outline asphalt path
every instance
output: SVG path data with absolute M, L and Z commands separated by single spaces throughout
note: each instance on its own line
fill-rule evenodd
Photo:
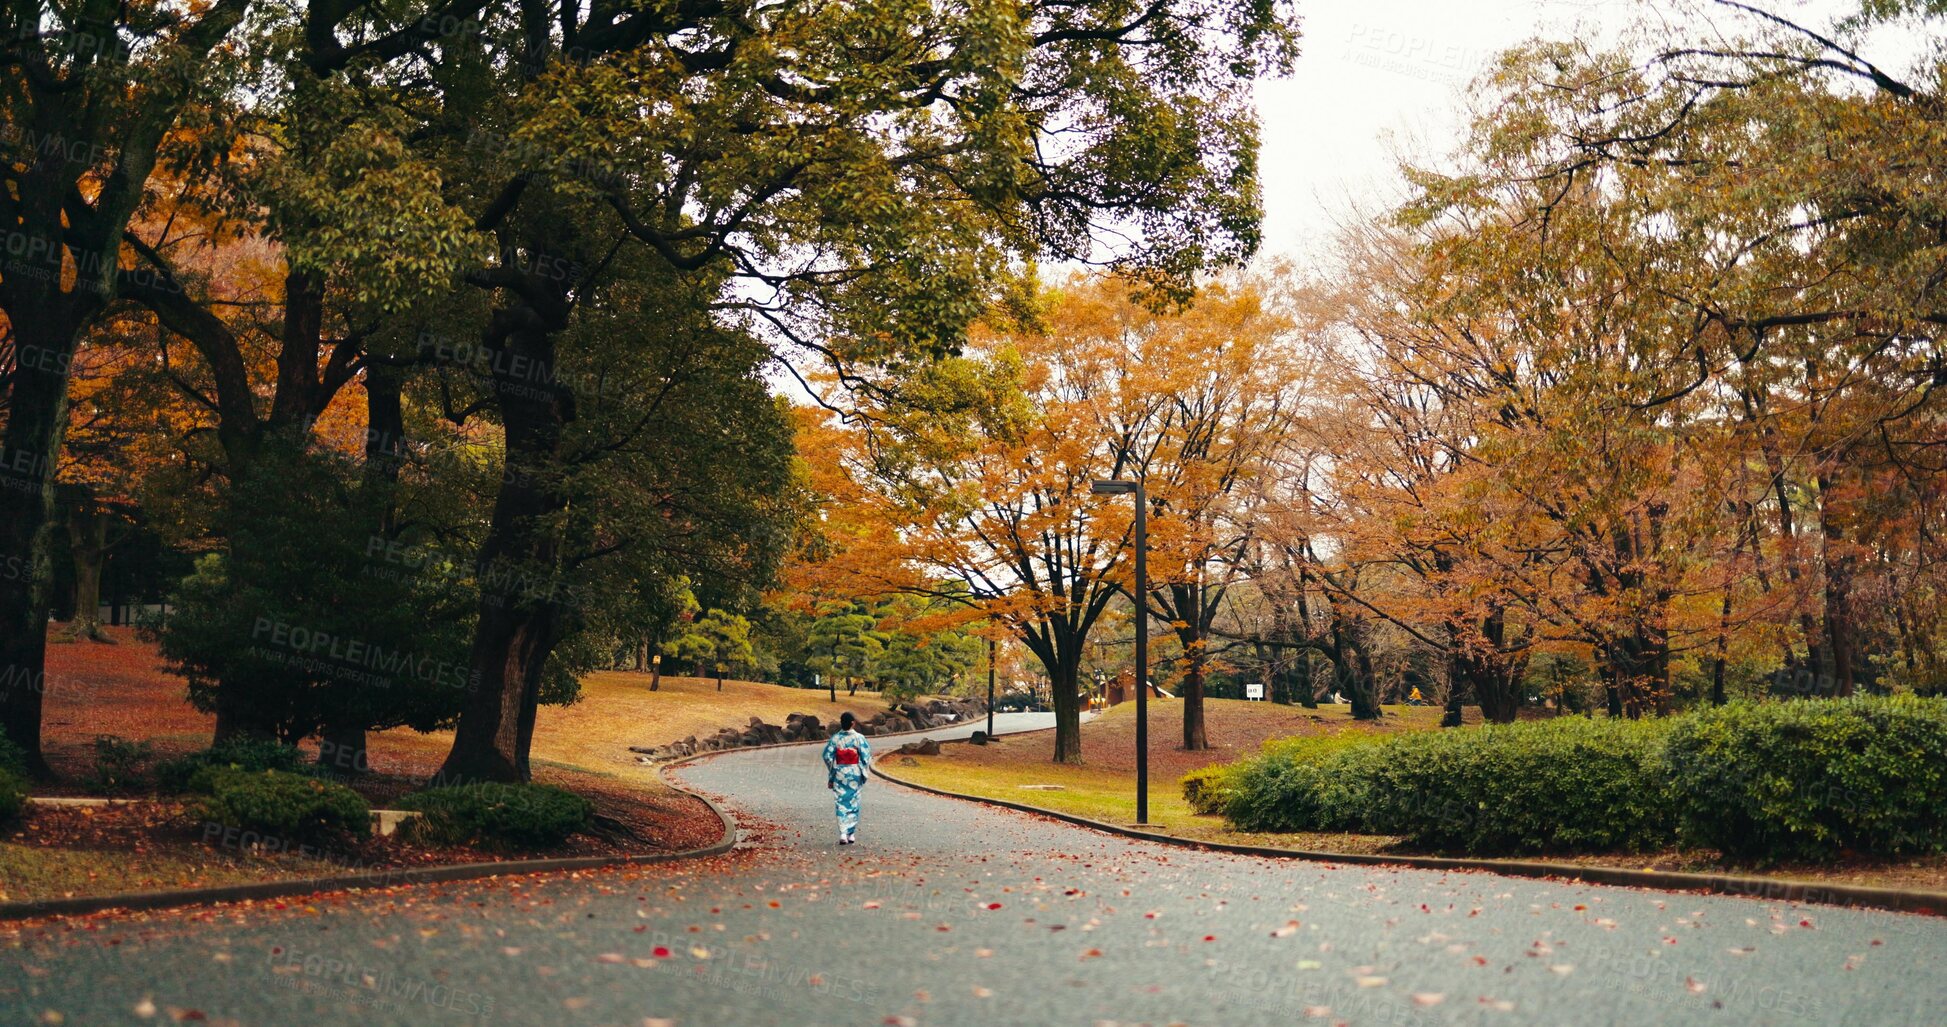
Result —
M 927 795 L 876 780 L 867 786 L 859 845 L 840 848 L 816 746 L 728 754 L 681 769 L 681 778 L 732 807 L 748 835 L 736 853 L 716 859 L 634 870 L 530 877 L 351 894 L 307 902 L 54 922 L 0 936 L 0 1023 L 422 1024 L 480 1021 L 526 1024 L 1500 1024 L 1947 1024 L 1947 920 L 1877 911 L 1442 872 L 1261 859 L 1128 841 L 1040 817 Z M 1046 724 L 1046 715 L 1006 715 L 1002 730 Z M 889 761 L 900 739 L 879 739 L 876 756 Z

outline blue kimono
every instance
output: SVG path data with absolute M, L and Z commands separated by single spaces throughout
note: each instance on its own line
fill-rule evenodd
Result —
M 823 752 L 823 759 L 828 771 L 828 786 L 836 793 L 835 810 L 839 824 L 840 844 L 854 843 L 860 814 L 860 792 L 865 782 L 871 759 L 869 744 L 863 735 L 853 730 L 843 730 L 832 736 Z

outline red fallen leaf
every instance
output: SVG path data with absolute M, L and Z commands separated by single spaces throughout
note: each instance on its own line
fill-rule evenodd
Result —
M 1800 919 L 1799 924 L 1800 928 L 1815 929 L 1813 922 L 1809 919 Z
M 633 929 L 634 933 L 643 933 L 647 930 L 646 925 L 638 925 Z
M 990 910 L 998 910 L 1004 907 L 1000 902 L 991 902 L 985 907 Z
M 672 952 L 665 946 L 657 946 L 652 950 L 652 954 L 657 958 L 669 958 Z
M 1478 966 L 1485 966 L 1488 962 L 1485 957 L 1477 955 L 1472 957 L 1472 961 Z
M 950 931 L 950 927 L 944 923 L 936 927 L 936 931 L 944 933 Z
M 1102 951 L 1096 948 L 1092 948 L 1085 951 L 1080 958 L 1084 960 L 1094 958 L 1102 957 Z
M 1208 942 L 1213 942 L 1217 939 L 1215 935 L 1207 935 L 1203 937 L 1203 941 Z
M 1576 911 L 1586 911 L 1588 907 L 1584 904 L 1575 904 L 1572 908 Z

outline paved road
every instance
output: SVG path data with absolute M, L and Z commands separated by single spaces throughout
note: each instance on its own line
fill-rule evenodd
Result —
M 1348 1022 L 1358 1024 L 1939 1024 L 1947 1020 L 1947 921 L 1895 914 L 1437 872 L 1277 862 L 1127 842 L 1043 819 L 926 796 L 876 781 L 867 788 L 860 845 L 838 849 L 815 750 L 803 747 L 725 756 L 682 771 L 692 785 L 727 799 L 746 821 L 753 843 L 730 857 L 674 867 L 399 890 L 276 911 L 160 915 L 32 931 L 0 955 L 0 1023 L 28 1022 L 53 1009 L 69 1023 L 144 1023 L 137 1010 L 254 1024 L 421 1024 L 490 1020 L 523 1024 L 1273 1024 Z

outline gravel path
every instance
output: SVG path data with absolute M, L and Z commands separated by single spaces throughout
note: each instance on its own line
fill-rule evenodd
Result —
M 1294 1024 L 1695 1024 L 1821 1023 L 1934 1025 L 1947 1020 L 1947 919 L 1456 873 L 1273 861 L 1130 842 L 1060 823 L 871 782 L 858 846 L 839 849 L 815 748 L 797 747 L 723 756 L 680 771 L 685 781 L 728 802 L 745 823 L 748 843 L 733 855 L 677 866 L 403 889 L 270 906 L 104 918 L 26 928 L 0 938 L 0 1023 L 31 1023 L 51 1013 L 67 1024 L 169 1022 L 171 1016 L 248 1024 L 419 1024 L 486 1020 L 524 1024 Z M 1007 715 L 1003 729 L 1034 726 L 1033 715 Z

